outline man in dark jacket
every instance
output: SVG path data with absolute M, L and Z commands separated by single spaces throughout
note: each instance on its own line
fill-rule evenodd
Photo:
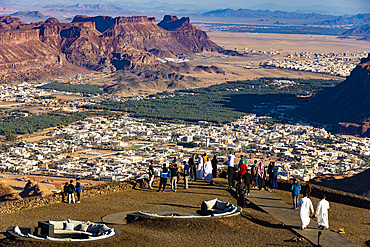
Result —
M 248 169 L 247 169 L 244 178 L 245 176 L 245 183 L 247 190 L 247 195 L 251 194 L 250 193 L 250 186 L 252 183 L 252 177 Z
M 196 178 L 196 174 L 195 159 L 195 155 L 193 154 L 189 159 L 188 163 L 190 167 L 190 181 L 192 178 L 195 182 Z
M 252 166 L 251 167 L 252 184 L 253 187 L 256 188 L 257 188 L 258 177 L 257 170 L 257 160 L 254 160 L 254 162 Z
M 70 180 L 70 184 L 68 186 L 68 202 L 71 203 L 71 198 L 73 202 L 74 204 L 75 202 L 75 198 L 74 194 L 75 190 L 75 186 L 73 184 L 73 180 Z
M 217 177 L 217 169 L 218 161 L 216 156 L 215 154 L 211 161 L 212 167 L 212 177 L 215 178 Z
M 237 198 L 237 203 L 240 207 L 244 207 L 245 205 L 245 197 L 246 187 L 245 183 L 244 183 L 242 178 L 240 178 L 239 181 L 236 186 Z

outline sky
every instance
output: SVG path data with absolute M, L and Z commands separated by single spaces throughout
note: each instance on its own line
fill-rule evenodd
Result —
M 208 6 L 231 7 L 238 8 L 246 8 L 254 6 L 261 4 L 270 3 L 286 6 L 302 6 L 321 5 L 332 6 L 356 8 L 370 8 L 370 0 L 306 0 L 257 0 L 233 0 L 231 1 L 219 0 L 156 0 L 154 1 L 161 2 L 167 2 L 173 4 L 190 4 Z M 91 2 L 96 3 L 102 2 L 100 3 L 104 4 L 108 2 L 117 3 L 133 2 L 140 3 L 144 3 L 152 0 L 56 0 L 52 1 L 44 0 L 0 0 L 0 3 L 5 3 L 30 4 L 34 5 L 39 4 L 61 3 L 65 2 L 74 3 L 87 3 Z
M 235 9 L 244 8 L 258 9 L 281 10 L 289 12 L 299 11 L 310 12 L 340 14 L 370 13 L 370 0 L 233 0 L 229 1 L 225 0 L 146 0 L 51 0 L 0 0 L 0 7 L 13 6 L 13 10 L 15 6 L 41 6 L 57 4 L 75 4 L 79 3 L 86 4 L 95 4 L 99 3 L 105 5 L 114 5 L 123 7 L 128 9 L 135 10 L 140 9 L 141 7 L 168 10 L 175 9 L 180 10 L 182 9 L 204 11 L 229 8 Z

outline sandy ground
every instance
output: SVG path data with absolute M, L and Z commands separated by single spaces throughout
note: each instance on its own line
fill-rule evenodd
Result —
M 22 175 L 4 174 L 0 173 L 0 180 L 5 183 L 6 183 L 12 187 L 17 192 L 21 192 L 25 186 L 27 182 L 27 180 L 34 180 L 38 182 L 41 186 L 50 190 L 62 190 L 63 186 L 66 182 L 70 182 L 71 178 L 52 177 L 46 176 L 26 175 Z M 83 187 L 86 186 L 90 186 L 103 183 L 105 183 L 101 181 L 85 180 L 81 180 L 81 184 Z
M 222 83 L 228 81 L 254 79 L 264 77 L 283 77 L 313 79 L 346 79 L 343 77 L 339 77 L 316 73 L 279 69 L 273 68 L 269 69 L 258 67 L 261 62 L 273 59 L 286 59 L 285 55 L 293 53 L 306 51 L 314 53 L 345 52 L 350 53 L 363 52 L 365 51 L 370 52 L 370 43 L 366 41 L 354 40 L 343 40 L 339 39 L 334 36 L 318 35 L 275 34 L 245 33 L 215 32 L 208 32 L 210 39 L 225 49 L 236 50 L 240 52 L 247 50 L 264 51 L 269 52 L 280 51 L 279 55 L 258 54 L 256 53 L 247 57 L 234 57 L 230 56 L 226 57 L 224 55 L 212 52 L 204 52 L 189 62 L 194 65 L 214 65 L 224 70 L 227 75 L 201 73 L 191 74 L 187 74 L 199 78 L 205 82 L 205 86 Z
M 4 102 L 0 102 L 0 108 L 8 108 L 15 107 L 19 107 L 24 105 L 24 103 L 12 102 L 2 101 Z

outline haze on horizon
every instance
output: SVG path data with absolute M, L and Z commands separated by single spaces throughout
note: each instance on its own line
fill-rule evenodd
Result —
M 144 5 L 148 6 L 153 5 L 159 5 L 163 4 L 163 6 L 169 5 L 172 7 L 187 8 L 191 9 L 197 7 L 206 9 L 225 8 L 250 8 L 261 7 L 261 8 L 273 10 L 279 6 L 287 8 L 305 8 L 321 6 L 331 6 L 343 9 L 347 8 L 356 9 L 361 9 L 370 10 L 370 0 L 327 0 L 324 2 L 321 0 L 303 0 L 299 1 L 293 0 L 262 0 L 258 1 L 250 0 L 237 0 L 226 2 L 223 0 L 189 0 L 185 3 L 181 0 L 129 0 L 125 1 L 115 0 L 56 0 L 52 2 L 45 0 L 0 0 L 0 5 L 8 4 L 9 5 L 27 5 L 34 6 L 39 5 L 62 4 L 75 4 L 79 3 L 86 4 L 100 4 L 107 5 L 111 4 L 127 6 L 132 5 Z

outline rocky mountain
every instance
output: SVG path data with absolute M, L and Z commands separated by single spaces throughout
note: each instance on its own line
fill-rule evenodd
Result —
M 22 199 L 20 195 L 11 188 L 8 184 L 1 182 L 0 183 L 0 202 L 5 201 L 15 200 Z
M 289 19 L 294 19 L 301 20 L 299 19 L 312 20 L 323 20 L 334 19 L 335 17 L 331 15 L 326 15 L 314 13 L 305 13 L 295 12 L 277 11 L 263 10 L 241 9 L 236 10 L 232 9 L 219 9 L 203 13 L 202 16 L 209 17 L 214 17 L 237 18 L 266 18 Z
M 363 13 L 352 16 L 340 16 L 333 19 L 327 20 L 320 22 L 315 23 L 318 25 L 327 25 L 354 26 L 354 27 L 363 25 L 370 24 L 370 13 Z
M 347 31 L 342 34 L 344 36 L 358 36 L 362 37 L 363 40 L 369 40 L 370 42 L 370 24 L 365 24 L 367 25 L 362 25 L 351 29 Z
M 370 197 L 370 168 L 364 171 L 353 176 L 346 177 L 342 178 L 338 178 L 334 175 L 327 175 L 316 177 L 310 181 L 311 183 L 330 188 L 356 194 L 361 196 Z
M 34 181 L 28 180 L 26 185 L 25 186 L 24 190 L 20 193 L 18 194 L 23 198 L 27 197 L 40 196 L 45 196 L 53 193 L 49 190 L 45 188 L 44 188 L 38 183 Z
M 298 109 L 297 114 L 302 115 L 308 119 L 321 123 L 333 124 L 333 125 L 338 126 L 338 130 L 342 133 L 353 134 L 364 136 L 370 136 L 369 122 L 370 116 L 370 99 L 369 95 L 370 89 L 370 53 L 367 58 L 363 58 L 360 63 L 355 68 L 347 79 L 335 87 L 324 91 L 313 98 L 310 103 Z
M 44 77 L 59 73 L 75 72 L 82 69 L 109 72 L 124 69 L 133 69 L 161 65 L 154 54 L 161 55 L 167 55 L 171 57 L 188 57 L 205 49 L 210 50 L 219 49 L 219 47 L 209 39 L 206 33 L 194 27 L 186 17 L 177 21 L 177 17 L 165 16 L 161 25 L 157 25 L 154 18 L 148 18 L 144 16 L 134 17 L 119 17 L 99 16 L 95 17 L 81 16 L 76 16 L 71 23 L 60 23 L 56 18 L 50 18 L 43 22 L 25 24 L 17 18 L 6 16 L 8 17 L 0 17 L 0 81 L 7 81 L 17 79 L 25 80 Z

